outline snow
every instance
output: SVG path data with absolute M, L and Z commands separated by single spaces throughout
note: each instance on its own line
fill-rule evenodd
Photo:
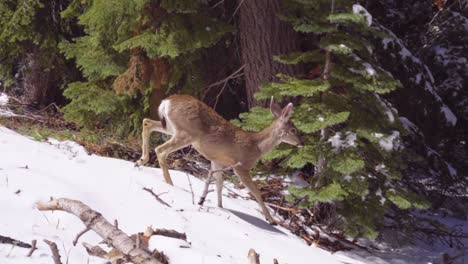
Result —
M 395 118 L 393 110 L 389 107 L 389 103 L 383 100 L 379 95 L 375 94 L 376 97 L 380 104 L 384 109 L 385 113 L 387 116 L 390 123 L 393 123 L 395 120 Z
M 343 178 L 345 181 L 350 182 L 352 181 L 352 176 L 348 175 L 345 175 Z
M 457 175 L 457 171 L 453 166 L 453 165 L 447 162 L 446 161 L 446 165 L 448 169 L 450 174 L 452 177 L 456 177 Z
M 411 53 L 406 47 L 402 40 L 400 39 L 391 31 L 382 26 L 379 27 L 391 36 L 391 38 L 386 38 L 381 41 L 385 49 L 387 49 L 390 42 L 397 46 L 396 48 L 400 49 L 399 54 L 403 60 L 409 57 L 414 64 L 420 65 L 423 69 L 423 74 L 418 73 L 414 79 L 416 84 L 421 84 L 422 80 L 422 76 L 430 80 L 424 81 L 424 89 L 426 90 L 434 96 L 435 100 L 442 104 L 441 111 L 447 121 L 451 126 L 455 126 L 457 122 L 457 118 L 451 109 L 444 103 L 442 99 L 436 91 L 435 86 L 435 80 L 431 72 L 427 66 L 418 58 Z M 440 47 L 439 52 L 443 53 L 443 51 Z
M 92 230 L 82 236 L 77 246 L 72 246 L 72 241 L 85 225 L 75 216 L 62 212 L 39 212 L 33 205 L 38 201 L 44 201 L 52 197 L 63 197 L 80 200 L 101 213 L 109 221 L 118 220 L 120 228 L 129 235 L 144 231 L 146 227 L 174 229 L 187 234 L 189 243 L 172 238 L 153 236 L 150 242 L 150 248 L 157 248 L 169 256 L 171 263 L 247 263 L 247 251 L 252 247 L 260 254 L 261 263 L 271 263 L 274 257 L 281 263 L 297 264 L 308 263 L 338 263 L 361 264 L 419 263 L 440 262 L 443 252 L 455 255 L 460 252 L 445 246 L 431 247 L 418 244 L 401 244 L 401 240 L 395 240 L 398 248 L 388 244 L 378 243 L 379 251 L 370 252 L 357 250 L 332 254 L 314 246 L 308 246 L 300 239 L 281 227 L 272 227 L 265 222 L 256 201 L 231 198 L 226 196 L 230 191 L 225 189 L 223 198 L 225 209 L 216 207 L 215 195 L 210 193 L 204 207 L 193 205 L 186 173 L 171 170 L 174 186 L 165 184 L 160 169 L 146 167 L 135 168 L 131 162 L 88 154 L 84 148 L 75 142 L 51 140 L 47 142 L 39 142 L 0 126 L 0 213 L 0 234 L 27 242 L 36 239 L 39 247 L 30 258 L 24 256 L 28 250 L 0 243 L 0 264 L 40 264 L 52 262 L 50 250 L 41 240 L 48 239 L 56 242 L 64 263 L 79 264 L 84 263 L 97 264 L 106 263 L 101 259 L 88 256 L 81 244 L 83 242 L 97 244 L 102 240 Z M 153 199 L 142 187 L 152 188 L 171 208 L 164 206 Z M 190 175 L 195 194 L 201 194 L 204 183 Z M 235 190 L 240 195 L 247 196 L 246 190 Z M 352 141 L 353 133 L 347 133 L 347 138 Z M 386 165 L 382 164 L 376 167 L 383 171 Z M 230 189 L 235 189 L 230 183 Z
M 376 71 L 375 70 L 372 66 L 372 65 L 366 62 L 362 64 L 365 66 L 366 71 L 370 76 L 374 76 L 376 75 Z
M 393 131 L 392 132 L 389 136 L 385 137 L 380 137 L 379 143 L 380 147 L 387 151 L 391 151 L 399 147 L 399 145 L 397 141 L 400 136 L 400 135 L 399 131 L 395 131 L 397 130 Z
M 453 113 L 449 107 L 444 104 L 441 108 L 441 110 L 445 117 L 448 122 L 453 126 L 455 126 L 457 122 L 457 118 L 454 113 Z
M 0 224 L 0 234 L 28 242 L 37 238 L 39 248 L 31 258 L 24 257 L 28 250 L 0 243 L 0 264 L 18 263 L 27 264 L 52 263 L 49 248 L 42 242 L 43 238 L 57 242 L 64 263 L 105 263 L 100 259 L 88 256 L 80 242 L 97 244 L 102 240 L 93 232 L 89 232 L 82 236 L 77 246 L 72 246 L 72 239 L 85 227 L 76 216 L 62 212 L 40 212 L 33 207 L 36 202 L 48 200 L 51 196 L 56 198 L 63 197 L 80 200 L 101 213 L 109 221 L 118 220 L 120 228 L 129 235 L 144 231 L 146 227 L 174 229 L 187 234 L 189 244 L 181 240 L 154 236 L 149 245 L 163 251 L 170 257 L 170 263 L 246 263 L 248 250 L 253 247 L 261 256 L 261 261 L 268 263 L 277 258 L 280 263 L 342 263 L 363 263 L 340 254 L 332 254 L 319 248 L 307 246 L 303 241 L 281 227 L 273 227 L 263 221 L 263 216 L 256 201 L 238 199 L 223 197 L 225 209 L 216 207 L 215 195 L 211 193 L 203 208 L 193 204 L 186 173 L 171 171 L 174 187 L 166 184 L 159 169 L 145 167 L 137 168 L 130 162 L 87 154 L 84 148 L 71 141 L 60 142 L 55 140 L 47 142 L 38 142 L 0 126 L 0 210 L 2 214 Z M 173 207 L 166 207 L 154 200 L 152 196 L 142 190 L 143 187 L 153 188 L 156 194 L 165 193 L 159 196 Z M 201 194 L 205 183 L 191 176 L 195 194 Z M 247 197 L 246 190 L 237 191 Z
M 15 114 L 7 108 L 8 100 L 9 102 L 8 96 L 4 93 L 0 93 L 0 116 L 4 116 L 8 117 L 17 115 Z
M 342 133 L 340 132 L 336 132 L 335 135 L 331 136 L 328 140 L 327 142 L 331 143 L 332 147 L 336 150 L 343 148 L 355 147 L 356 145 L 356 141 L 357 137 L 355 133 L 349 131 L 345 132 L 346 136 L 343 140 L 342 137 Z
M 8 96 L 4 93 L 0 93 L 0 105 L 3 106 L 7 104 L 8 102 Z
M 357 14 L 361 14 L 365 16 L 368 27 L 372 25 L 372 16 L 362 5 L 358 4 L 354 4 L 353 7 L 353 13 Z
M 421 134 L 418 127 L 412 122 L 407 118 L 402 116 L 398 118 L 399 119 L 404 128 L 409 132 L 411 132 L 413 134 Z
M 376 76 L 377 73 L 373 66 L 369 63 L 362 60 L 360 57 L 353 53 L 349 54 L 352 56 L 355 61 L 362 64 L 363 65 L 366 72 L 369 76 Z M 363 75 L 363 71 L 353 68 L 349 68 L 350 71 L 354 73 Z

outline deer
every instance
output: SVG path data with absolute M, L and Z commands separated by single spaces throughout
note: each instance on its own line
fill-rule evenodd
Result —
M 211 162 L 211 170 L 215 179 L 217 195 L 217 205 L 222 209 L 223 169 L 231 167 L 242 183 L 253 195 L 262 210 L 267 222 L 276 226 L 276 221 L 272 217 L 263 200 L 259 189 L 253 181 L 250 175 L 250 171 L 260 157 L 282 142 L 299 147 L 303 147 L 303 142 L 298 134 L 298 130 L 290 120 L 293 112 L 293 103 L 288 103 L 283 109 L 271 99 L 270 104 L 270 109 L 275 119 L 269 126 L 258 132 L 246 131 L 232 124 L 203 102 L 189 95 L 171 95 L 162 101 L 158 108 L 159 121 L 145 118 L 142 125 L 142 156 L 135 164 L 140 167 L 149 161 L 149 137 L 152 132 L 158 132 L 172 136 L 169 140 L 154 149 L 166 183 L 173 185 L 166 160 L 169 154 L 190 145 L 205 158 Z

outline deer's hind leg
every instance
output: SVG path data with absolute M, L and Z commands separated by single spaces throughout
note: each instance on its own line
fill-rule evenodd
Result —
M 155 149 L 161 169 L 163 170 L 163 175 L 165 180 L 168 184 L 173 185 L 171 178 L 169 174 L 168 167 L 166 160 L 168 155 L 173 152 L 183 148 L 191 144 L 192 142 L 190 136 L 180 133 L 176 133 L 178 134 L 174 134 L 170 140 L 159 146 Z
M 251 178 L 248 170 L 241 168 L 234 168 L 234 170 L 235 174 L 239 177 L 241 181 L 250 191 L 254 196 L 261 208 L 267 221 L 272 225 L 276 225 L 277 224 L 272 217 L 268 209 L 265 205 L 263 200 L 261 196 L 261 192 Z

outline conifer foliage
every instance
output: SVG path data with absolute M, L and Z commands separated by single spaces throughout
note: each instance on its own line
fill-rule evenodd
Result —
M 368 39 L 370 35 L 385 36 L 372 26 L 372 16 L 360 5 L 351 5 L 349 1 L 333 0 L 285 0 L 281 17 L 292 24 L 297 32 L 309 35 L 311 40 L 306 50 L 290 54 L 279 54 L 274 59 L 279 62 L 287 64 L 304 63 L 310 71 L 304 76 L 279 75 L 280 82 L 265 84 L 256 96 L 259 100 L 273 97 L 277 100 L 293 100 L 297 102 L 292 121 L 303 134 L 306 144 L 303 149 L 281 145 L 265 156 L 262 161 L 279 160 L 280 166 L 289 171 L 302 168 L 310 163 L 316 168 L 307 188 L 290 187 L 291 199 L 300 202 L 300 206 L 311 208 L 321 203 L 333 203 L 342 217 L 337 223 L 351 236 L 364 236 L 375 238 L 378 234 L 386 208 L 393 205 L 403 209 L 414 208 L 426 208 L 427 204 L 416 195 L 399 184 L 404 163 L 401 157 L 402 145 L 400 141 L 401 128 L 396 113 L 381 95 L 391 92 L 399 86 L 399 82 L 377 64 L 372 53 L 373 47 Z M 264 118 L 270 115 L 268 109 L 254 108 L 251 113 L 241 114 L 242 127 L 252 130 L 259 130 L 270 122 Z
M 76 71 L 73 66 L 66 63 L 57 46 L 60 40 L 68 38 L 72 33 L 74 29 L 72 25 L 62 20 L 59 12 L 68 5 L 71 0 L 54 0 L 50 1 L 28 0 L 1 0 L 0 6 L 0 80 L 5 88 L 12 88 L 17 93 L 24 96 L 26 104 L 36 107 L 55 101 L 60 97 L 61 93 L 59 88 L 75 77 Z
M 213 46 L 226 33 L 233 29 L 207 13 L 206 1 L 153 1 L 145 0 L 129 1 L 125 0 L 89 1 L 76 0 L 61 15 L 70 18 L 77 17 L 86 34 L 69 42 L 62 42 L 60 47 L 68 59 L 75 59 L 78 66 L 84 74 L 86 81 L 70 84 L 64 93 L 72 102 L 64 108 L 65 117 L 83 126 L 90 126 L 98 124 L 113 124 L 121 131 L 127 134 L 140 128 L 142 118 L 150 114 L 149 109 L 156 109 L 168 90 L 173 89 L 183 78 L 199 81 L 189 83 L 195 87 L 200 87 L 203 81 L 197 74 L 197 61 L 204 49 Z M 196 94 L 196 90 L 184 90 Z M 188 87 L 176 87 L 181 90 Z

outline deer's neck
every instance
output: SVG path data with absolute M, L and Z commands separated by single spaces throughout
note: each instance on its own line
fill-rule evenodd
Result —
M 261 155 L 263 155 L 279 144 L 279 141 L 278 136 L 274 128 L 275 128 L 275 123 L 274 123 L 270 125 L 270 126 L 259 132 L 255 134 L 258 143 L 257 143 L 261 153 Z

